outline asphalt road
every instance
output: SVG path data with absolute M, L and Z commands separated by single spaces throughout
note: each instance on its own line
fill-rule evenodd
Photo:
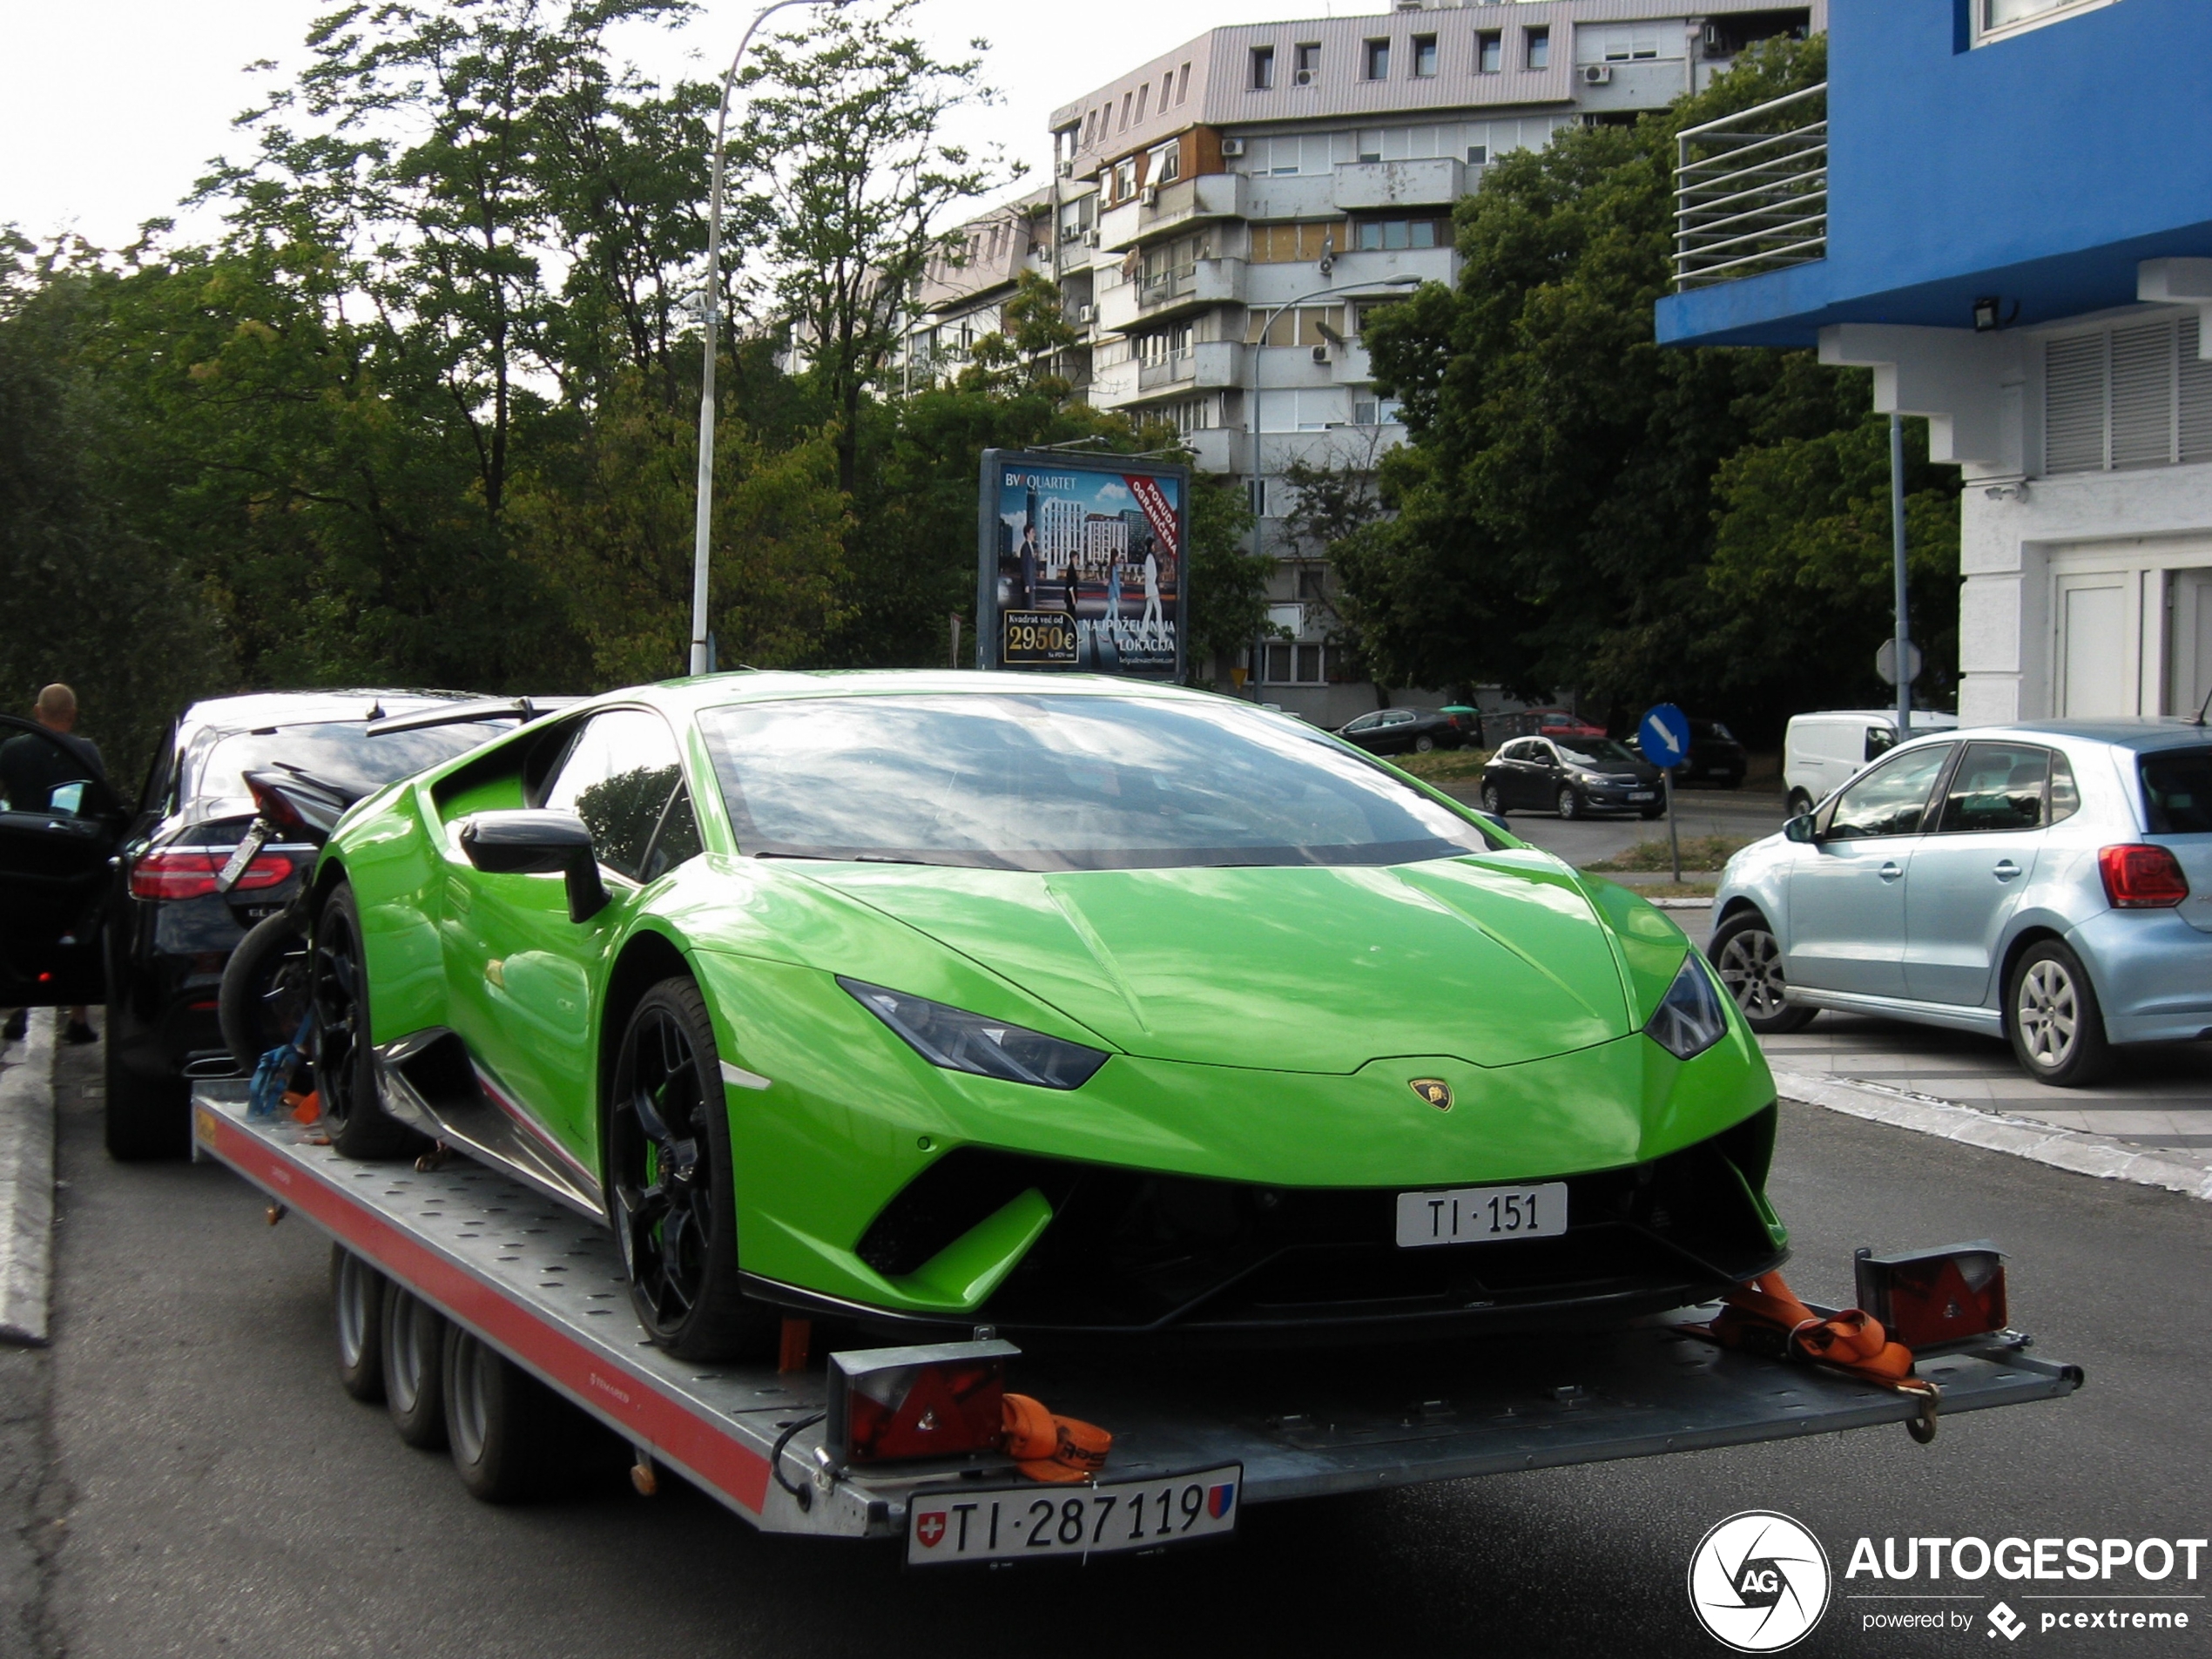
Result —
M 400 1654 L 470 1659 L 650 1653 L 765 1656 L 1231 1653 L 1707 1655 L 1722 1651 L 1694 1627 L 1683 1588 L 1689 1551 L 1715 1521 L 1750 1507 L 1784 1509 L 1822 1537 L 1840 1574 L 1856 1535 L 2206 1536 L 2212 1207 L 2151 1190 L 2113 1185 L 1804 1108 L 1787 1107 L 1774 1195 L 1796 1231 L 1802 1292 L 1845 1300 L 1851 1246 L 1926 1244 L 1988 1234 L 2011 1247 L 2014 1319 L 2040 1332 L 2040 1352 L 2086 1364 L 2091 1386 L 2075 1399 L 1951 1420 L 1926 1449 L 1897 1430 L 1255 1510 L 1235 1543 L 1177 1559 L 937 1577 L 902 1571 L 891 1548 L 763 1537 L 682 1487 L 643 1501 L 610 1467 L 561 1502 L 496 1510 L 467 1498 L 442 1456 L 404 1448 L 381 1412 L 341 1393 L 330 1359 L 324 1241 L 298 1218 L 269 1228 L 260 1197 L 215 1165 L 116 1166 L 99 1148 L 96 1050 L 67 1055 L 60 1083 L 64 1190 L 48 1416 L 18 1426 L 52 1453 L 44 1522 L 31 1529 L 37 1605 L 17 1609 L 38 1652 L 77 1658 Z M 1862 1634 L 1863 1603 L 1839 1600 L 1798 1653 L 1992 1652 L 1979 1627 L 1960 1636 Z M 2130 1633 L 2128 1652 L 2204 1652 L 2205 1616 L 2182 1638 Z
M 1665 840 L 1666 821 L 1626 817 L 1561 820 L 1552 815 L 1517 811 L 1507 817 L 1507 826 L 1516 836 L 1578 865 L 1609 858 L 1646 840 Z M 1676 830 L 1681 838 L 1724 836 L 1741 840 L 1757 840 L 1780 829 L 1784 818 L 1779 799 L 1768 790 L 1685 789 L 1676 794 Z M 1471 804 L 1479 804 L 1478 785 L 1453 783 L 1447 792 Z

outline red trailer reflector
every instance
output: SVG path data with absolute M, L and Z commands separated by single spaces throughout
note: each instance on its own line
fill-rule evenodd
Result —
M 1986 1240 L 1938 1249 L 1877 1258 L 1864 1247 L 1855 1256 L 1856 1285 L 1859 1306 L 1881 1322 L 1892 1339 L 1915 1350 L 2002 1331 L 2009 1323 L 2003 1253 Z
M 839 1467 L 861 1466 L 895 1460 L 959 1456 L 997 1450 L 1003 1440 L 1004 1364 L 1022 1351 L 1009 1341 L 990 1340 L 849 1352 L 830 1355 L 826 1447 Z

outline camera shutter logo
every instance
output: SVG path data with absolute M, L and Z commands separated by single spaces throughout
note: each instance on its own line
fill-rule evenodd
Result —
M 1730 1517 L 1709 1530 L 1692 1555 L 1688 1588 L 1694 1613 L 1709 1633 L 1726 1646 L 1743 1653 L 1778 1652 L 1797 1643 L 1817 1625 L 1830 1602 L 1831 1573 L 1824 1548 L 1810 1531 L 1791 1518 L 1774 1512 L 1750 1511 Z

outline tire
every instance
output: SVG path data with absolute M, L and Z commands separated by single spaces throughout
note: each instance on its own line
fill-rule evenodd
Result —
M 584 1439 L 577 1412 L 550 1390 L 467 1331 L 453 1329 L 445 1345 L 442 1366 L 443 1405 L 450 1455 L 465 1488 L 478 1500 L 496 1505 L 548 1497 L 563 1486 L 577 1467 Z
M 355 1399 L 375 1404 L 384 1399 L 383 1352 L 383 1313 L 388 1282 L 379 1271 L 341 1245 L 334 1243 L 329 1269 L 340 1379 L 346 1392 Z
M 1501 792 L 1494 783 L 1486 783 L 1481 786 L 1480 795 L 1481 810 L 1494 818 L 1503 819 L 1507 813 L 1502 803 Z
M 247 933 L 226 963 L 219 995 L 219 1019 L 225 1041 L 246 1076 L 251 1077 L 262 1055 L 294 1038 L 311 1005 L 308 981 L 310 961 L 307 939 L 301 921 L 288 909 L 262 921 Z
M 2017 960 L 2007 976 L 2003 1016 L 2006 1031 L 2021 1068 L 2040 1082 L 2060 1088 L 2084 1087 L 2108 1071 L 2112 1056 L 2094 985 L 2079 957 L 2060 941 L 2047 938 L 2031 946 Z
M 1804 815 L 1812 811 L 1815 804 L 1811 797 L 1802 789 L 1790 791 L 1785 799 L 1785 811 L 1788 817 L 1793 818 Z
M 313 932 L 312 988 L 316 1015 L 314 1074 L 325 1126 L 332 1143 L 342 1156 L 358 1159 L 391 1158 L 410 1150 L 418 1136 L 384 1111 L 379 1095 L 375 1058 L 370 1044 L 369 1002 L 358 911 L 349 884 L 341 882 L 327 895 Z
M 606 1169 L 617 1238 L 637 1314 L 653 1343 L 684 1359 L 705 1361 L 748 1357 L 772 1352 L 779 1322 L 772 1311 L 747 1300 L 740 1292 L 727 1105 L 710 1021 L 699 990 L 689 978 L 669 978 L 651 988 L 631 1014 L 620 1042 L 606 1112 Z
M 130 1067 L 121 1057 L 118 1009 L 108 1008 L 105 1028 L 104 1122 L 105 1144 L 111 1157 L 120 1163 L 184 1158 L 190 1151 L 190 1085 L 183 1077 L 165 1076 L 150 1076 Z
M 1584 815 L 1582 804 L 1577 792 L 1570 786 L 1563 786 L 1559 790 L 1555 803 L 1556 816 L 1562 820 L 1574 820 Z
M 1817 1009 L 1788 1005 L 1782 1000 L 1786 988 L 1781 952 L 1766 920 L 1756 911 L 1745 910 L 1732 914 L 1718 929 L 1710 944 L 1710 961 L 1749 1028 L 1759 1036 L 1785 1035 L 1803 1028 L 1816 1017 Z
M 442 1364 L 450 1328 L 442 1315 L 401 1287 L 388 1284 L 383 1296 L 381 1366 L 383 1395 L 395 1426 L 404 1443 L 420 1449 L 441 1450 L 447 1443 Z
M 1435 738 L 1424 734 L 1416 738 L 1413 745 L 1414 752 L 1423 753 L 1431 752 L 1436 748 Z

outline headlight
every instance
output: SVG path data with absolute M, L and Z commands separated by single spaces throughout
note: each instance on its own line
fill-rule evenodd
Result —
M 1688 1061 L 1714 1045 L 1727 1033 L 1726 1015 L 1720 996 L 1695 948 L 1688 954 L 1673 983 L 1646 1025 L 1646 1034 L 1679 1059 Z
M 1080 1088 L 1109 1056 L 1104 1052 L 907 994 L 839 976 L 836 981 L 925 1059 L 940 1068 L 1062 1090 Z

